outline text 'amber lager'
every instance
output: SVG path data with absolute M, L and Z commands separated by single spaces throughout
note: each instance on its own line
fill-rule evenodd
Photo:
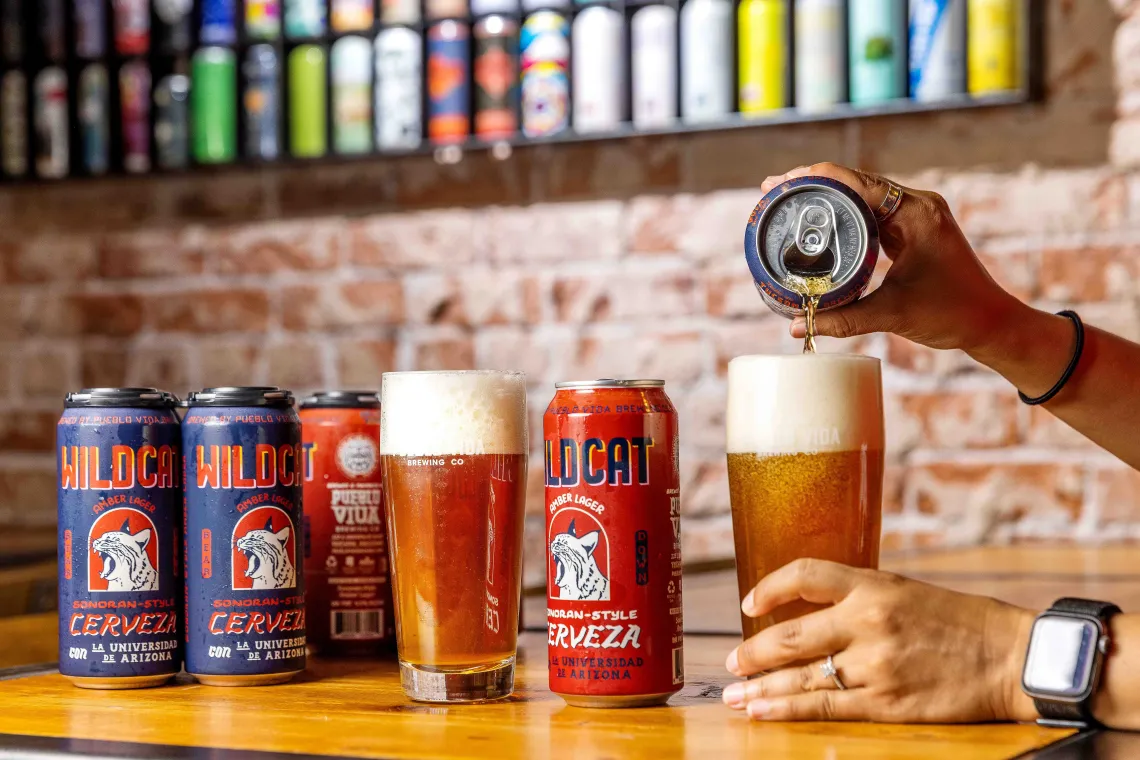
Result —
M 381 456 L 395 595 L 397 639 L 403 689 L 411 699 L 432 702 L 478 701 L 508 696 L 513 688 L 519 612 L 527 449 L 525 379 L 522 373 L 487 371 L 385 373 L 382 391 Z
M 600 380 L 560 383 L 544 417 L 549 673 L 550 689 L 572 705 L 586 707 L 628 707 L 661 704 L 684 686 L 682 611 L 679 471 L 677 414 L 660 380 Z
M 728 471 L 739 590 L 741 599 L 767 574 L 796 559 L 808 557 L 835 561 L 858 567 L 877 568 L 879 551 L 884 432 L 880 362 L 876 358 L 848 355 L 740 356 L 729 363 L 726 423 Z M 809 612 L 814 606 L 796 601 L 758 619 L 742 617 L 745 639 L 771 624 Z

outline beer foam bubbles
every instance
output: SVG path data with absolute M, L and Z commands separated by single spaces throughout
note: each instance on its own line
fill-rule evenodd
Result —
M 518 372 L 480 371 L 457 371 L 453 372 L 393 372 L 383 374 L 381 401 L 381 454 L 405 456 L 500 454 L 524 454 L 528 453 L 525 374 Z
M 880 360 L 874 358 L 854 355 L 806 354 L 802 355 L 759 355 L 738 357 L 730 361 L 728 368 L 728 397 L 726 417 L 727 453 L 789 454 L 883 449 L 884 439 Z

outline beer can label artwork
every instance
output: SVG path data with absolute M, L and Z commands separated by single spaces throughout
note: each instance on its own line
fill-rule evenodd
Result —
M 474 25 L 475 51 L 474 72 L 475 94 L 475 133 L 483 139 L 510 137 L 518 131 L 517 103 L 518 89 L 515 84 L 518 80 L 518 24 L 513 20 L 503 16 L 493 15 L 480 20 Z
M 855 105 L 876 103 L 906 96 L 905 72 L 905 23 L 905 0 L 851 0 L 848 11 L 850 84 L 849 101 Z
M 966 84 L 966 0 L 910 0 L 909 27 L 909 68 L 910 94 L 917 101 L 934 101 L 965 93 Z
M 123 149 L 123 166 L 126 171 L 132 173 L 142 173 L 150 170 L 150 101 L 151 79 L 150 71 L 145 63 L 135 61 L 124 65 L 120 71 L 119 84 Z
M 1015 90 L 1020 86 L 1019 43 L 1020 13 L 1024 4 L 1022 0 L 968 0 L 968 87 L 971 94 L 978 95 Z
M 417 24 L 421 21 L 420 0 L 381 0 L 381 7 L 380 12 L 382 21 L 385 25 L 404 24 Z
M 429 20 L 452 19 L 462 19 L 468 17 L 468 4 L 467 0 L 424 0 L 425 8 L 425 14 Z
M 237 13 L 236 0 L 203 0 L 201 7 L 202 18 L 199 39 L 203 45 L 229 45 L 237 41 Z
M 681 8 L 681 114 L 687 122 L 716 121 L 732 112 L 734 78 L 732 55 L 734 43 L 733 20 L 734 6 L 732 0 L 689 0 Z
M 325 34 L 327 27 L 327 0 L 285 0 L 285 20 L 284 24 L 286 36 L 293 38 L 319 37 Z
M 662 703 L 684 685 L 682 617 L 679 467 L 677 413 L 658 381 L 600 381 L 596 384 L 561 384 L 544 417 L 549 670 L 550 689 L 574 705 L 619 707 Z
M 69 173 L 70 165 L 67 93 L 67 76 L 60 67 L 49 67 L 38 74 L 35 83 L 35 113 L 34 126 L 36 137 L 36 171 L 40 177 L 54 179 L 65 177 Z
M 0 0 L 0 37 L 3 59 L 9 63 L 17 63 L 24 57 L 24 19 L 23 12 L 24 0 Z
M 182 425 L 186 481 L 187 632 L 186 671 L 208 684 L 267 683 L 284 680 L 305 667 L 306 653 L 303 564 L 299 564 L 301 547 L 303 459 L 299 420 L 291 407 L 196 407 L 194 397 Z
M 110 160 L 109 80 L 106 67 L 98 63 L 89 65 L 80 73 L 78 96 L 78 113 L 83 170 L 90 175 L 100 175 L 108 172 Z
M 524 134 L 530 137 L 550 136 L 563 131 L 569 127 L 570 93 L 569 70 L 570 44 L 569 37 L 570 25 L 564 15 L 551 11 L 540 11 L 528 17 L 522 27 L 520 38 L 521 96 L 522 127 Z
M 650 5 L 636 11 L 631 19 L 632 122 L 639 128 L 664 128 L 673 123 L 677 116 L 677 10 L 667 5 Z
M 370 408 L 342 408 L 305 405 L 301 412 L 305 481 L 304 485 L 306 597 L 309 642 L 322 652 L 371 653 L 394 641 L 394 622 L 378 443 L 380 420 L 379 403 Z
M 844 44 L 843 0 L 799 0 L 795 4 L 795 104 L 797 108 L 809 111 L 825 110 L 843 101 L 847 78 Z
M 739 97 L 741 114 L 753 114 L 784 108 L 789 105 L 788 82 L 790 52 L 787 37 L 791 0 L 743 0 L 739 7 Z
M 436 143 L 455 143 L 464 141 L 470 133 L 470 120 L 468 111 L 470 99 L 469 33 L 465 25 L 455 21 L 444 21 L 430 27 L 427 34 L 428 56 L 427 84 L 429 99 L 428 133 L 430 138 Z
M 774 188 L 762 198 L 750 215 L 745 232 L 744 249 L 746 261 L 762 298 L 773 311 L 789 318 L 803 313 L 806 295 L 818 296 L 818 311 L 848 304 L 862 295 L 870 281 L 879 252 L 878 228 L 871 210 L 856 192 L 842 183 L 823 177 L 806 176 L 789 180 Z
M 327 57 L 325 49 L 316 45 L 302 45 L 290 52 L 288 59 L 290 151 L 294 157 L 313 158 L 324 156 L 328 149 L 326 110 L 327 104 Z
M 236 59 L 232 50 L 219 47 L 206 47 L 198 50 L 191 60 L 191 78 L 192 149 L 194 160 L 200 164 L 216 164 L 233 162 L 236 157 L 237 124 L 236 113 L 237 85 Z
M 155 110 L 155 143 L 158 167 L 168 170 L 184 168 L 188 165 L 190 157 L 189 130 L 189 114 L 190 80 L 186 75 L 169 75 L 160 80 L 155 89 L 154 98 Z
M 374 23 L 373 0 L 332 0 L 331 21 L 332 28 L 336 31 L 365 31 L 371 29 Z
M 66 40 L 65 31 L 66 21 L 65 0 L 40 0 L 34 5 L 38 6 L 40 34 L 45 56 L 52 62 L 62 62 L 66 54 Z
M 90 59 L 103 57 L 106 52 L 106 6 L 103 0 L 75 0 L 74 5 L 75 37 L 75 50 L 80 57 Z
M 254 39 L 265 40 L 272 40 L 280 36 L 281 28 L 281 0 L 245 0 L 245 27 L 247 36 Z
M 4 175 L 11 177 L 21 177 L 26 175 L 28 170 L 27 116 L 27 78 L 21 71 L 12 70 L 5 73 L 0 81 L 0 137 Z
M 589 132 L 615 130 L 625 118 L 626 71 L 624 50 L 625 24 L 622 13 L 612 8 L 600 6 L 590 6 L 579 12 L 573 23 L 571 36 L 572 46 L 571 62 L 573 83 L 573 124 L 576 131 Z
M 150 44 L 150 12 L 148 0 L 113 0 L 115 48 L 122 55 L 142 55 L 148 52 Z
M 243 68 L 245 86 L 243 99 L 245 122 L 245 149 L 247 157 L 265 161 L 275 160 L 279 156 L 280 114 L 280 69 L 277 52 L 271 45 L 261 44 L 250 47 Z
M 96 394 L 71 394 L 57 428 L 57 455 L 59 530 L 59 671 L 79 685 L 94 688 L 128 688 L 158 685 L 180 671 L 182 664 L 181 488 L 180 431 L 171 396 L 152 389 L 122 389 L 135 392 L 136 400 L 125 400 L 133 394 L 122 392 L 124 407 L 75 405 Z
M 342 154 L 359 154 L 369 152 L 372 148 L 373 127 L 372 120 L 372 44 L 364 37 L 351 36 L 338 39 L 331 48 L 333 142 L 336 152 Z
M 158 25 L 154 32 L 156 49 L 167 55 L 185 53 L 190 50 L 192 39 L 192 22 L 191 15 L 194 9 L 193 0 L 154 0 L 154 12 Z
M 419 33 L 407 28 L 395 27 L 382 30 L 375 42 L 376 72 L 376 141 L 381 149 L 409 149 L 417 147 L 422 142 L 422 98 L 420 81 L 422 68 L 422 41 Z

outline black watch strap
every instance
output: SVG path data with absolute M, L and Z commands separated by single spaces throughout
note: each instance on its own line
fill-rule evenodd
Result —
M 1056 721 L 1064 723 L 1090 724 L 1095 722 L 1091 712 L 1091 696 L 1090 699 L 1080 703 L 1071 703 L 1034 699 L 1035 707 L 1045 723 Z M 1106 629 L 1110 619 L 1121 611 L 1117 605 L 1107 602 L 1075 598 L 1060 598 L 1050 607 L 1050 611 L 1073 613 L 1098 618 Z

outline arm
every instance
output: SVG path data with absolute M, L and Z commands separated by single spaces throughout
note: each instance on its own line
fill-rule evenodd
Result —
M 907 189 L 897 213 L 879 227 L 882 250 L 892 263 L 880 288 L 855 304 L 817 315 L 818 334 L 840 338 L 885 330 L 936 349 L 961 349 L 981 363 L 993 369 L 1030 397 L 1044 393 L 1060 378 L 1072 355 L 1076 333 L 1069 320 L 1031 308 L 1002 289 L 987 273 L 955 221 L 945 201 L 935 193 Z M 1044 408 L 1132 466 L 1140 467 L 1140 408 L 1140 345 L 1090 327 L 1081 361 L 1069 384 Z M 885 179 L 831 164 L 818 164 L 766 179 L 762 187 L 765 192 L 788 178 L 811 174 L 831 177 L 854 188 L 875 209 L 887 194 Z M 800 318 L 791 325 L 792 335 L 803 338 L 804 324 Z

